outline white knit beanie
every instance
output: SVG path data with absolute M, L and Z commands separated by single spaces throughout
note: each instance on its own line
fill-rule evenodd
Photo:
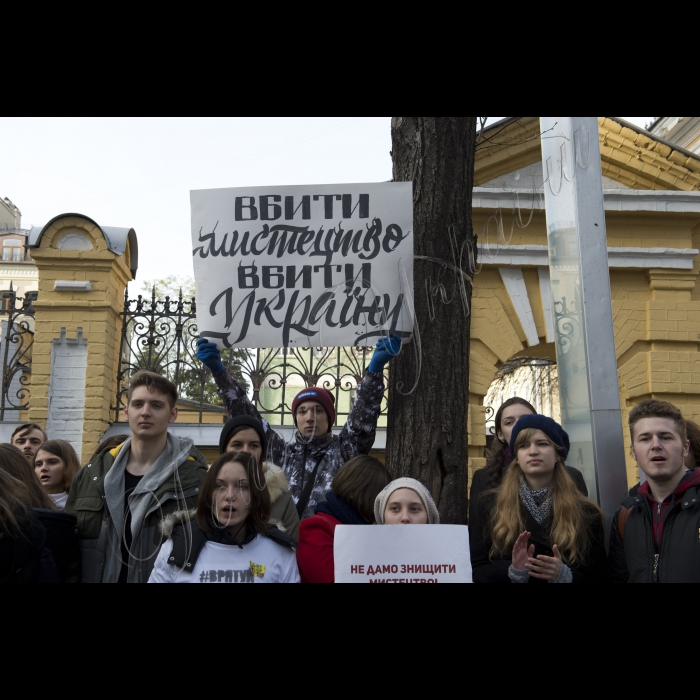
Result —
M 384 525 L 385 521 L 384 517 L 387 504 L 393 493 L 401 489 L 409 489 L 418 494 L 422 501 L 428 515 L 428 524 L 433 525 L 440 525 L 440 518 L 438 510 L 430 493 L 421 483 L 413 479 L 405 478 L 401 478 L 389 484 L 376 498 L 374 507 L 376 523 L 380 525 Z

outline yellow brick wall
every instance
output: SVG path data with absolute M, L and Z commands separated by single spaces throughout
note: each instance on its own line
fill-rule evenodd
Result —
M 631 441 L 626 425 L 630 409 L 642 400 L 652 397 L 675 402 L 688 418 L 700 417 L 700 291 L 697 283 L 700 273 L 700 263 L 697 259 L 693 271 L 616 269 L 611 270 L 611 287 L 625 437 L 628 447 Z M 522 268 L 541 345 L 532 348 L 528 346 L 524 333 L 498 271 L 498 258 L 490 260 L 482 256 L 485 267 L 475 278 L 473 293 L 470 409 L 475 419 L 470 419 L 469 471 L 471 479 L 474 470 L 486 465 L 483 456 L 483 401 L 497 371 L 504 362 L 516 356 L 555 357 L 553 344 L 544 344 L 546 333 L 537 272 L 534 268 Z M 610 212 L 607 217 L 609 246 L 617 247 L 700 249 L 700 227 L 697 217 L 682 214 L 644 215 Z M 511 212 L 504 215 L 504 233 L 513 245 L 548 245 L 544 216 L 537 214 L 526 229 L 514 228 L 511 236 Z M 474 216 L 475 232 L 482 234 L 493 212 L 476 211 Z M 630 455 L 627 464 L 630 483 L 637 483 L 638 471 Z M 489 243 L 495 256 L 498 240 L 492 223 Z

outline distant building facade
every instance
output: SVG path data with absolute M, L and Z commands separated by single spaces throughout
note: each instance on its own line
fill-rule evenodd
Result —
M 0 199 L 0 310 L 5 310 L 11 286 L 21 298 L 29 294 L 35 298 L 38 292 L 39 284 L 38 270 L 28 253 L 27 243 L 29 231 L 21 228 L 21 212 L 8 198 Z
M 693 153 L 700 155 L 700 117 L 657 117 L 649 128 L 651 133 Z

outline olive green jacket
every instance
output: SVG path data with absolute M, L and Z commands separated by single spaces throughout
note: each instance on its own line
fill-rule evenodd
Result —
M 79 472 L 72 485 L 65 512 L 77 516 L 77 535 L 79 539 L 82 559 L 82 583 L 99 583 L 113 581 L 115 571 L 121 568 L 121 543 L 122 533 L 117 533 L 107 503 L 105 492 L 105 480 L 122 448 L 130 443 L 125 443 L 110 452 L 100 455 Z M 195 508 L 202 483 L 206 476 L 208 468 L 205 458 L 194 448 L 191 440 L 184 440 L 171 436 L 179 464 L 173 474 L 152 490 L 150 503 L 139 533 L 131 548 L 128 583 L 147 583 L 164 538 L 160 531 L 159 526 L 164 517 L 178 511 Z M 124 518 L 121 512 L 117 520 Z M 105 577 L 105 571 L 112 572 Z

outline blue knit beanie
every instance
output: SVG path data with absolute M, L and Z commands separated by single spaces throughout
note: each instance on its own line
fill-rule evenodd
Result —
M 517 453 L 515 447 L 519 433 L 526 429 L 540 430 L 548 436 L 550 440 L 562 450 L 562 456 L 564 461 L 567 459 L 570 451 L 570 441 L 569 436 L 559 424 L 551 418 L 540 415 L 529 415 L 522 418 L 516 423 L 511 437 L 510 448 L 513 457 L 517 459 Z

